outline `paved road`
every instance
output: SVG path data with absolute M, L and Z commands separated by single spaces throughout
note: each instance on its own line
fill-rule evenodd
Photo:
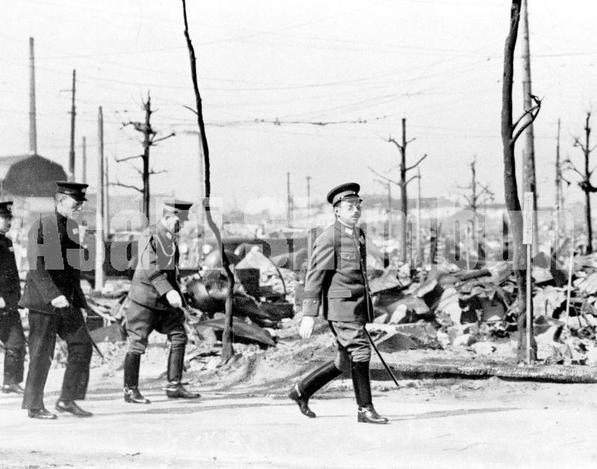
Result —
M 17 397 L 0 394 L 0 467 L 88 467 L 93 468 L 132 467 L 171 468 L 175 467 L 322 468 L 380 468 L 384 467 L 429 468 L 498 468 L 532 467 L 536 468 L 597 467 L 597 407 L 594 403 L 597 385 L 535 385 L 526 392 L 511 394 L 511 384 L 500 392 L 487 383 L 468 393 L 445 391 L 440 393 L 406 388 L 398 391 L 375 392 L 376 407 L 391 419 L 391 424 L 384 426 L 357 424 L 354 403 L 349 391 L 334 391 L 334 398 L 313 399 L 313 407 L 320 417 L 312 420 L 300 415 L 295 405 L 281 396 L 245 397 L 240 393 L 235 395 L 207 392 L 200 401 L 168 401 L 158 388 L 146 394 L 154 401 L 148 406 L 125 405 L 119 391 L 91 392 L 84 406 L 96 414 L 91 420 L 65 416 L 55 421 L 35 421 L 27 418 Z M 53 403 L 57 394 L 57 386 L 48 395 L 47 404 Z

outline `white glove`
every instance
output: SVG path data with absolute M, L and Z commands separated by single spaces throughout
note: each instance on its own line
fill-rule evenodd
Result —
M 60 295 L 51 301 L 51 305 L 55 307 L 56 308 L 66 308 L 70 305 L 68 301 L 64 295 Z
M 182 299 L 180 295 L 176 290 L 172 289 L 166 293 L 166 298 L 169 304 L 174 308 L 181 308 L 182 306 Z
M 299 331 L 300 335 L 303 339 L 308 339 L 311 335 L 314 328 L 315 320 L 315 318 L 310 316 L 303 316 L 301 322 Z
M 5 301 L 1 296 L 0 299 L 0 309 L 2 309 L 6 307 L 6 305 Z

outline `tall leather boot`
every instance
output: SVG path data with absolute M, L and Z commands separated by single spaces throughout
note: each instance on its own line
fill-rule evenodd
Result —
M 326 384 L 335 378 L 341 375 L 342 371 L 335 366 L 334 361 L 331 361 L 313 371 L 301 381 L 294 384 L 288 395 L 288 397 L 297 403 L 301 412 L 306 416 L 310 418 L 315 418 L 316 414 L 309 408 L 308 403 L 309 398 L 317 391 Z
M 388 419 L 379 415 L 373 407 L 369 371 L 369 362 L 352 362 L 351 366 L 352 370 L 352 378 L 355 395 L 358 406 L 357 422 L 365 423 L 384 424 L 388 423 Z
M 126 354 L 124 364 L 124 399 L 126 403 L 145 404 L 149 404 L 150 400 L 146 399 L 138 390 L 138 386 L 140 363 L 141 355 L 137 353 L 129 353 Z
M 166 387 L 166 393 L 167 397 L 172 398 L 195 399 L 201 397 L 199 393 L 188 391 L 183 385 L 181 381 L 183 372 L 185 348 L 183 347 L 177 347 L 172 349 L 171 347 L 168 359 L 167 372 L 168 383 Z
M 20 349 L 12 349 L 8 348 L 5 350 L 4 365 L 4 371 L 2 392 L 7 393 L 12 393 L 23 394 L 24 390 L 19 384 L 23 381 L 24 355 L 24 350 Z

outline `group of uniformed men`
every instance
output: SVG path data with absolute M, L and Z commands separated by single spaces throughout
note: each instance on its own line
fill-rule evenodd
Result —
M 38 219 L 29 230 L 27 250 L 29 265 L 24 292 L 21 298 L 19 278 L 11 240 L 5 236 L 12 226 L 12 202 L 0 202 L 0 340 L 5 348 L 3 392 L 23 394 L 22 408 L 34 419 L 57 419 L 44 405 L 44 390 L 58 335 L 66 342 L 68 354 L 61 392 L 55 410 L 80 417 L 92 416 L 75 402 L 85 398 L 89 380 L 89 368 L 93 346 L 85 321 L 86 300 L 81 288 L 80 274 L 84 253 L 79 237 L 79 228 L 74 218 L 86 200 L 86 183 L 56 182 L 55 211 Z M 334 210 L 336 221 L 315 240 L 305 284 L 304 313 L 300 327 L 301 337 L 308 338 L 313 331 L 315 318 L 322 311 L 336 339 L 338 351 L 335 360 L 327 363 L 293 385 L 289 395 L 306 417 L 316 417 L 308 404 L 309 398 L 325 384 L 344 373 L 351 373 L 358 408 L 357 421 L 368 423 L 387 423 L 388 419 L 379 415 L 372 404 L 369 370 L 371 350 L 364 328 L 372 316 L 372 307 L 367 287 L 365 235 L 358 225 L 361 213 L 360 186 L 354 182 L 332 188 L 327 197 Z M 145 351 L 150 333 L 156 331 L 168 336 L 170 348 L 167 366 L 166 395 L 170 398 L 197 399 L 200 395 L 185 388 L 182 381 L 184 355 L 187 338 L 184 326 L 184 298 L 181 292 L 178 275 L 179 254 L 177 240 L 181 224 L 186 221 L 192 203 L 174 200 L 165 204 L 160 220 L 145 231 L 139 241 L 138 262 L 128 295 L 123 306 L 129 346 L 124 361 L 124 401 L 136 404 L 150 404 L 138 389 L 141 356 Z M 18 308 L 27 308 L 29 321 L 29 367 L 24 390 L 20 385 L 24 375 L 25 339 Z

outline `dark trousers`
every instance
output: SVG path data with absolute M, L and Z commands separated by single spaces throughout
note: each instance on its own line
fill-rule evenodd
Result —
M 29 311 L 29 351 L 30 359 L 22 407 L 26 409 L 37 409 L 44 408 L 43 396 L 49 370 L 54 353 L 57 334 L 67 343 L 68 355 L 60 399 L 68 401 L 73 400 L 84 399 L 89 381 L 89 368 L 92 352 L 92 346 L 86 333 L 83 315 L 78 309 L 72 307 L 61 310 L 60 314 L 48 314 L 32 310 Z
M 0 311 L 0 340 L 4 345 L 5 350 L 4 365 L 4 384 L 19 384 L 23 379 L 25 348 L 25 339 L 19 311 L 15 308 L 14 310 L 4 311 Z
M 172 309 L 164 310 L 156 310 L 139 304 L 132 300 L 127 299 L 124 306 L 125 314 L 125 325 L 128 338 L 128 353 L 144 354 L 148 343 L 148 337 L 154 330 L 160 333 L 167 335 L 171 345 L 171 349 L 184 349 L 188 339 L 184 327 L 184 323 L 185 319 L 184 314 L 181 310 Z

